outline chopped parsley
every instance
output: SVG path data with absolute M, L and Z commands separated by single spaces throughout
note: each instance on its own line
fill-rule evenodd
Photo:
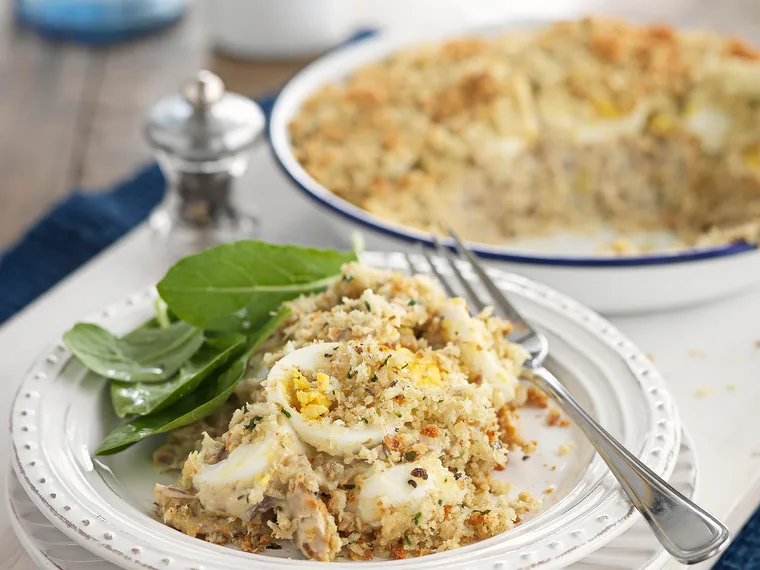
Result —
M 359 418 L 359 421 L 363 421 L 366 424 L 368 424 L 368 420 L 367 419 L 362 417 L 363 418 Z
M 354 278 L 352 275 L 345 275 L 342 277 L 342 281 L 347 283 L 351 282 Z
M 442 499 L 439 499 L 438 501 L 438 505 L 441 506 L 443 503 Z
M 365 301 L 364 303 L 367 310 L 367 311 L 371 311 L 372 310 L 371 306 L 368 301 Z
M 391 357 L 391 355 L 388 355 L 380 365 L 378 368 L 378 369 L 381 368 L 387 364 Z
M 290 419 L 293 416 L 288 411 L 283 408 L 282 407 L 281 411 L 286 417 Z
M 482 510 L 473 509 L 471 510 L 475 513 L 478 513 L 482 515 L 486 515 L 491 512 L 490 509 Z
M 371 382 L 375 382 L 377 381 L 377 377 L 376 374 L 373 374 L 373 375 L 370 379 Z
M 278 550 L 282 549 L 282 546 L 278 544 L 269 544 L 271 545 L 267 545 L 266 548 L 272 550 Z
M 410 299 L 408 302 L 409 307 L 410 306 L 413 306 L 418 304 L 418 300 L 414 299 Z
M 352 379 L 354 373 L 352 369 L 349 368 L 349 369 L 346 376 L 348 380 L 349 379 Z
M 421 513 L 418 512 L 414 517 L 413 520 L 415 525 L 417 525 L 419 524 L 419 520 L 421 516 Z
M 411 541 L 408 536 L 405 535 L 404 537 L 404 541 L 407 546 L 411 546 Z
M 400 369 L 406 369 L 409 365 L 408 361 L 407 364 L 406 362 L 403 366 L 402 365 Z
M 404 454 L 404 459 L 407 461 L 413 461 L 417 456 L 417 452 L 415 451 L 409 451 Z
M 355 485 L 353 484 L 345 484 L 341 487 L 345 490 L 351 490 L 355 489 Z
M 261 416 L 255 416 L 246 424 L 245 428 L 250 431 L 253 431 L 255 428 L 257 423 L 263 419 Z

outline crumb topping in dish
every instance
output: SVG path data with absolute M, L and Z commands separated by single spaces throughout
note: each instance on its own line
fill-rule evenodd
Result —
M 507 33 L 499 37 L 464 38 L 404 50 L 361 68 L 340 83 L 327 85 L 306 101 L 289 126 L 294 155 L 313 178 L 335 194 L 386 220 L 433 232 L 442 219 L 472 241 L 498 244 L 517 236 L 546 234 L 558 230 L 591 231 L 605 225 L 621 232 L 666 230 L 678 237 L 678 248 L 757 239 L 760 208 L 760 54 L 742 41 L 704 32 L 680 32 L 666 26 L 640 26 L 620 21 L 589 18 L 553 24 L 536 31 Z M 636 246 L 612 247 L 617 256 L 639 252 Z
M 281 540 L 291 540 L 308 558 L 327 562 L 341 556 L 357 559 L 379 557 L 402 558 L 452 549 L 511 529 L 539 501 L 493 476 L 508 463 L 510 448 L 532 452 L 536 445 L 521 435 L 515 409 L 528 403 L 528 389 L 518 381 L 527 353 L 507 340 L 510 324 L 486 311 L 473 318 L 461 299 L 448 299 L 431 279 L 348 264 L 338 280 L 324 292 L 287 302 L 293 312 L 271 340 L 251 360 L 246 377 L 236 391 L 242 406 L 231 413 L 229 408 L 202 422 L 193 434 L 192 425 L 173 435 L 155 456 L 177 466 L 179 453 L 187 453 L 176 485 L 154 488 L 159 519 L 185 533 L 219 544 L 231 543 L 247 551 L 259 551 Z M 229 422 L 226 431 L 217 428 L 225 414 Z M 530 399 L 535 402 L 541 399 L 532 388 Z M 195 449 L 200 430 L 207 430 Z

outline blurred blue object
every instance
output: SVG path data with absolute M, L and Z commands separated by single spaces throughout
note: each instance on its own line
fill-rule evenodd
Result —
M 55 39 L 62 39 L 89 44 L 102 44 L 123 41 L 162 28 L 176 21 L 183 14 L 189 0 L 15 0 L 15 12 L 17 20 L 44 36 Z

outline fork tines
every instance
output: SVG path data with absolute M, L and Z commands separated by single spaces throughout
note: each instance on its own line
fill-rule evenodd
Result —
M 525 321 L 508 300 L 504 294 L 494 282 L 480 261 L 470 249 L 466 247 L 456 232 L 449 227 L 445 227 L 446 233 L 453 239 L 456 251 L 461 259 L 457 259 L 453 251 L 442 244 L 437 235 L 433 236 L 435 247 L 441 259 L 445 260 L 447 270 L 442 271 L 435 259 L 427 250 L 421 249 L 420 253 L 427 261 L 434 276 L 440 283 L 446 293 L 451 297 L 460 296 L 447 274 L 453 274 L 459 286 L 473 313 L 479 313 L 486 305 L 491 304 L 516 326 L 524 325 Z M 481 284 L 489 294 L 490 300 L 485 300 L 477 292 L 472 282 Z M 406 259 L 412 272 L 418 273 L 411 258 L 407 254 Z M 468 278 L 466 273 L 470 268 L 476 279 Z

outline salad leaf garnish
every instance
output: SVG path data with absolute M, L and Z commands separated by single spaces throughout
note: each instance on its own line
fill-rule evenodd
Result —
M 114 410 L 121 419 L 133 414 L 144 415 L 161 410 L 194 391 L 211 373 L 224 364 L 245 346 L 247 338 L 243 335 L 234 333 L 223 337 L 206 340 L 199 350 L 187 361 L 173 377 L 162 383 L 136 383 L 116 381 L 111 381 L 111 399 Z
M 204 341 L 203 331 L 187 323 L 179 321 L 162 328 L 143 326 L 121 338 L 116 337 L 101 327 L 91 323 L 79 323 L 63 335 L 63 340 L 71 352 L 90 370 L 104 377 L 125 382 L 161 382 L 175 374 L 180 367 L 198 351 Z
M 287 307 L 283 307 L 275 314 L 271 316 L 264 326 L 248 337 L 246 348 L 242 355 L 232 360 L 227 366 L 219 368 L 206 379 L 196 390 L 162 410 L 140 417 L 114 429 L 103 441 L 94 453 L 97 455 L 108 455 L 117 453 L 150 436 L 162 433 L 193 423 L 206 417 L 214 412 L 228 400 L 234 388 L 244 375 L 249 358 L 269 339 L 291 312 Z
M 183 320 L 202 329 L 229 331 L 243 331 L 254 330 L 285 301 L 324 289 L 338 277 L 343 264 L 356 260 L 356 253 L 324 250 L 288 245 L 276 245 L 254 240 L 245 240 L 218 246 L 184 258 L 172 267 L 156 288 L 171 312 Z
M 199 389 L 172 405 L 158 412 L 137 418 L 115 429 L 107 436 L 96 450 L 94 455 L 108 455 L 117 453 L 150 436 L 166 432 L 192 423 L 208 416 L 225 403 L 244 374 L 247 362 L 247 354 L 236 359 L 224 370 L 203 383 Z

